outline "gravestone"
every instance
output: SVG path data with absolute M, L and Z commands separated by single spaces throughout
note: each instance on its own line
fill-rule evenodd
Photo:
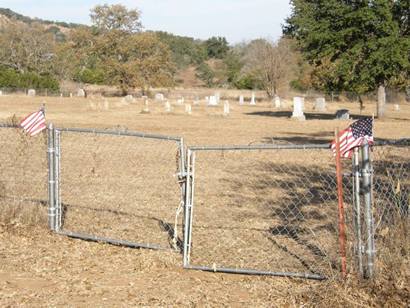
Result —
M 278 98 L 280 97 L 276 95 L 274 98 L 274 107 L 276 108 L 280 108 L 282 107 L 280 98 Z
M 205 99 L 207 106 L 209 103 L 209 96 L 206 96 Z
M 29 89 L 27 93 L 28 96 L 32 97 L 36 96 L 36 92 L 35 89 Z
M 131 95 L 126 95 L 124 98 L 125 103 L 130 103 L 134 102 L 134 97 Z
M 69 97 L 72 98 L 73 96 L 73 95 L 70 91 Z
M 78 88 L 77 95 L 79 97 L 85 97 L 86 95 L 85 90 L 80 88 L 79 90 Z
M 142 110 L 141 113 L 150 113 L 149 106 L 148 98 L 146 96 L 144 100 L 144 105 Z
M 304 111 L 304 98 L 302 97 L 294 97 L 293 100 L 293 111 L 292 118 L 294 119 L 301 120 L 305 120 L 306 118 L 303 111 Z
M 215 96 L 211 96 L 209 97 L 208 106 L 216 106 L 218 105 L 217 100 Z
M 228 116 L 230 113 L 230 108 L 229 101 L 225 101 L 224 104 L 224 110 L 223 114 L 224 116 Z
M 171 105 L 169 101 L 167 100 L 164 105 L 165 111 L 166 113 L 170 113 L 171 111 Z
M 349 110 L 345 109 L 339 109 L 341 110 L 337 110 L 335 115 L 336 119 L 341 120 L 349 120 L 350 118 Z
M 314 108 L 315 111 L 323 112 L 326 111 L 326 102 L 325 98 L 321 97 L 317 98 L 316 97 Z
M 3 94 L 3 93 L 0 89 L 0 96 L 4 95 Z
M 155 100 L 158 102 L 162 102 L 164 99 L 164 95 L 162 93 L 159 93 L 155 94 Z
M 399 104 L 394 104 L 394 110 L 396 111 L 400 111 L 400 107 Z
M 218 105 L 220 101 L 220 94 L 221 93 L 217 92 L 215 93 L 215 97 L 217 104 Z
M 251 97 L 250 105 L 256 105 L 255 97 L 255 93 L 253 91 Z
M 241 95 L 239 97 L 239 105 L 243 105 L 244 103 L 244 97 L 245 96 Z
M 190 104 L 185 104 L 185 114 L 186 112 L 189 116 L 192 112 L 192 108 Z

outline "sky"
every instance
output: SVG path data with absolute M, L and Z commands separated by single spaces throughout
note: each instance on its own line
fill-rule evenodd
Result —
M 18 13 L 31 17 L 36 17 L 44 19 L 86 24 L 90 24 L 89 11 L 97 4 L 122 4 L 130 8 L 137 8 L 142 12 L 141 21 L 146 30 L 160 30 L 201 39 L 206 39 L 212 36 L 225 36 L 231 44 L 238 43 L 244 40 L 249 40 L 259 38 L 278 39 L 281 34 L 281 25 L 290 13 L 289 0 L 152 0 L 119 0 L 115 1 L 81 0 L 71 0 L 67 1 L 55 0 L 0 0 L 0 7 L 9 8 Z

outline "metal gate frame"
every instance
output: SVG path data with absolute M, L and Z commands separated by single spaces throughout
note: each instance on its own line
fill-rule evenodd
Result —
M 186 188 L 184 212 L 184 232 L 183 255 L 183 265 L 184 269 L 195 270 L 224 273 L 251 275 L 274 276 L 299 278 L 303 278 L 317 280 L 325 280 L 327 277 L 321 275 L 315 274 L 292 272 L 283 272 L 263 271 L 252 269 L 244 269 L 221 267 L 213 267 L 193 265 L 190 264 L 190 259 L 191 251 L 194 202 L 195 190 L 195 156 L 196 152 L 207 151 L 229 151 L 239 150 L 248 151 L 271 150 L 314 149 L 329 149 L 329 144 L 316 144 L 294 145 L 285 145 L 264 144 L 260 145 L 252 145 L 214 146 L 195 146 L 187 148 L 186 179 Z
M 184 195 L 185 187 L 183 179 L 183 170 L 185 170 L 185 157 L 184 142 L 183 138 L 160 135 L 131 131 L 104 130 L 98 129 L 68 128 L 55 128 L 51 122 L 48 128 L 48 171 L 49 169 L 48 184 L 49 199 L 48 216 L 49 228 L 58 234 L 67 236 L 73 238 L 82 239 L 88 241 L 101 242 L 114 245 L 132 248 L 142 248 L 158 250 L 163 250 L 170 249 L 156 244 L 140 243 L 123 240 L 97 236 L 86 234 L 62 230 L 62 218 L 63 214 L 61 197 L 60 195 L 61 135 L 62 132 L 72 132 L 94 134 L 117 136 L 126 136 L 149 139 L 153 139 L 175 141 L 178 147 L 178 171 L 177 175 L 181 186 L 181 205 Z M 180 211 L 179 206 L 176 212 L 176 222 Z M 176 236 L 177 228 L 174 228 L 174 236 Z

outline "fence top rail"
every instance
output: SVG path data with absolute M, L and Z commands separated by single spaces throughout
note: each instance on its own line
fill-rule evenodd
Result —
M 219 151 L 242 150 L 247 150 L 251 151 L 258 150 L 278 150 L 301 149 L 329 149 L 331 144 L 300 144 L 298 145 L 294 144 L 286 145 L 264 144 L 260 144 L 258 145 L 230 145 L 208 146 L 194 146 L 188 147 L 188 150 L 193 151 Z
M 0 128 L 18 128 L 18 125 L 5 123 L 0 123 Z
M 150 139 L 157 139 L 174 141 L 181 142 L 182 138 L 180 137 L 168 136 L 156 134 L 152 134 L 140 132 L 132 131 L 121 130 L 99 129 L 76 128 L 54 128 L 58 131 L 63 132 L 87 133 L 94 134 L 110 135 L 125 136 L 138 137 Z
M 393 145 L 399 146 L 401 145 L 406 146 L 410 146 L 410 136 L 409 138 L 393 139 L 380 140 L 376 140 L 374 144 L 376 146 Z

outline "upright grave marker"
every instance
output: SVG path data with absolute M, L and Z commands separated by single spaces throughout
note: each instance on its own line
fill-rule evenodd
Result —
M 255 94 L 253 91 L 251 97 L 250 105 L 256 105 Z
M 244 97 L 245 96 L 241 95 L 239 97 L 239 105 L 243 105 L 244 103 Z
M 230 112 L 230 108 L 229 101 L 226 100 L 224 103 L 224 110 L 223 115 L 225 116 L 229 116 Z
M 306 118 L 303 111 L 304 111 L 304 98 L 300 97 L 294 97 L 293 102 L 293 111 L 292 118 L 294 119 L 301 120 L 305 120 Z
M 315 111 L 323 112 L 326 111 L 326 102 L 325 98 L 321 97 L 317 98 L 316 97 L 314 108 Z

